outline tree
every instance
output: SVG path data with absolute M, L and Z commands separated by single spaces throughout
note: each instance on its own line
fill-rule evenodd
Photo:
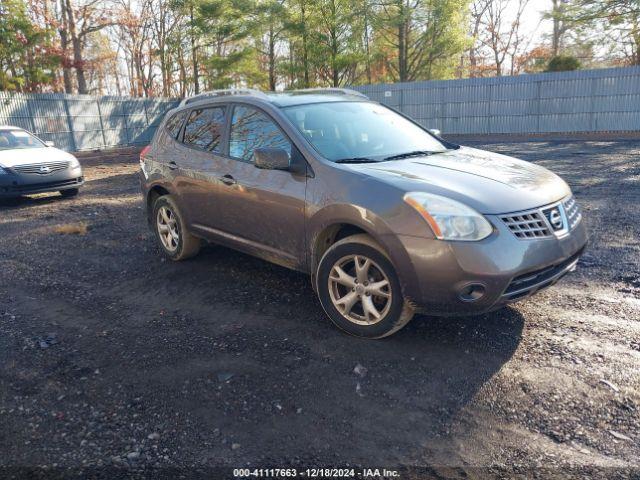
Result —
M 107 93 L 111 75 L 117 61 L 117 52 L 112 49 L 108 36 L 103 32 L 99 32 L 89 37 L 85 50 L 88 58 L 92 58 L 90 68 L 86 70 L 87 82 L 92 92 L 97 95 L 103 95 Z
M 594 59 L 594 50 L 606 51 L 605 64 L 611 65 L 618 62 L 630 64 L 640 64 L 640 0 L 552 0 L 552 9 L 544 15 L 553 21 L 553 31 L 551 37 L 552 55 L 566 55 L 578 57 L 581 63 L 589 65 Z
M 139 96 L 184 96 L 213 88 L 256 86 L 268 90 L 400 81 L 405 82 L 468 76 L 506 75 L 576 67 L 561 57 L 575 57 L 583 68 L 640 63 L 640 0 L 546 0 L 548 11 L 543 15 L 554 24 L 549 36 L 531 46 L 534 37 L 521 26 L 534 3 L 530 0 L 0 0 L 0 88 L 27 91 L 103 92 Z
M 23 0 L 4 0 L 0 6 L 0 90 L 14 90 L 24 92 L 33 92 L 41 90 L 54 81 L 54 74 L 53 69 L 58 59 L 54 48 L 51 42 L 52 36 L 52 30 L 43 26 L 36 25 L 29 16 Z
M 180 27 L 180 12 L 172 7 L 166 0 L 150 0 L 150 20 L 153 36 L 154 47 L 158 57 L 162 83 L 162 92 L 163 96 L 170 96 L 172 77 L 172 62 L 170 57 L 173 52 L 169 51 L 172 36 L 176 28 Z
M 252 0 L 203 0 L 197 7 L 197 15 L 195 19 L 195 24 L 207 54 L 206 65 L 208 73 L 207 84 L 209 88 L 225 88 L 244 83 L 255 84 L 260 72 L 255 64 L 249 61 L 253 52 L 248 38 L 256 29 L 256 17 L 246 12 L 255 12 L 255 6 Z
M 287 30 L 287 26 L 289 17 L 289 12 L 286 7 L 284 0 L 268 0 L 258 5 L 258 28 L 256 37 L 256 47 L 262 59 L 262 63 L 266 64 L 268 75 L 268 90 L 275 91 L 277 84 L 278 48 Z
M 524 42 L 520 30 L 522 16 L 530 0 L 517 0 L 516 10 L 511 16 L 508 9 L 510 0 L 487 0 L 488 4 L 481 19 L 482 33 L 479 37 L 481 44 L 491 52 L 495 72 L 497 76 L 503 75 L 505 61 L 510 59 L 510 73 L 514 75 L 516 63 L 515 59 L 520 54 Z
M 347 83 L 352 83 L 355 78 L 358 62 L 363 59 L 358 36 L 363 25 L 352 7 L 351 0 L 318 0 L 315 6 L 315 13 L 317 20 L 317 26 L 312 37 L 315 41 L 315 57 L 322 60 L 316 62 L 316 67 L 322 82 L 333 87 L 338 87 Z
M 580 53 L 584 53 L 585 48 L 590 51 L 592 44 L 591 36 L 593 32 L 588 29 L 586 22 L 579 20 L 582 8 L 579 1 L 571 0 L 551 0 L 552 5 L 550 11 L 544 13 L 543 18 L 551 20 L 553 26 L 550 38 L 551 44 L 551 56 L 566 55 L 575 56 Z
M 465 26 L 468 0 L 382 0 L 378 24 L 382 41 L 394 49 L 395 53 L 388 63 L 393 80 L 403 82 L 427 79 L 450 77 L 459 55 L 466 47 L 466 37 Z
M 59 9 L 61 18 L 59 24 L 61 28 L 60 33 L 64 51 L 69 43 L 72 49 L 73 61 L 76 77 L 78 93 L 83 94 L 89 93 L 86 75 L 86 70 L 89 62 L 85 56 L 85 51 L 90 35 L 116 23 L 117 16 L 115 11 L 111 9 L 111 4 L 101 0 L 60 0 Z
M 480 29 L 486 12 L 493 0 L 474 0 L 471 5 L 471 13 L 472 25 L 470 31 L 470 45 L 468 50 L 469 64 L 469 73 L 470 77 L 478 76 L 478 54 Z
M 154 61 L 152 39 L 153 33 L 151 17 L 152 4 L 150 0 L 144 0 L 140 2 L 133 2 L 129 0 L 120 0 L 120 15 L 117 27 L 118 33 L 118 45 L 123 54 L 129 80 L 130 94 L 134 96 L 152 96 L 155 76 L 153 65 Z
M 309 37 L 311 30 L 310 13 L 313 5 L 312 0 L 290 0 L 291 20 L 288 26 L 288 30 L 290 37 L 289 43 L 291 56 L 290 58 L 291 86 L 297 86 L 297 63 L 301 66 L 302 79 L 299 86 L 303 88 L 308 88 L 312 85 L 311 81 L 310 50 L 310 44 Z
M 609 45 L 612 54 L 623 58 L 630 65 L 640 65 L 640 0 L 577 0 L 576 7 L 564 16 L 572 22 L 585 25 L 597 31 L 597 35 L 602 43 Z
M 371 0 L 362 0 L 357 4 L 356 11 L 356 15 L 359 15 L 362 20 L 362 32 L 361 36 L 362 42 L 362 47 L 365 63 L 365 71 L 367 83 L 371 84 L 373 76 L 373 64 L 375 57 L 373 40 L 374 34 L 373 23 L 375 16 L 375 14 Z
M 183 45 L 179 42 L 180 46 L 177 55 L 183 70 L 184 81 L 193 85 L 193 93 L 198 94 L 200 91 L 200 81 L 201 71 L 200 54 L 201 44 L 197 21 L 199 0 L 171 0 L 171 8 L 174 9 L 182 20 L 180 27 L 182 27 L 176 31 L 179 36 L 184 32 L 184 39 L 186 43 Z M 187 56 L 190 63 L 191 77 L 187 77 L 186 66 Z M 185 91 L 189 90 L 186 85 L 182 87 Z
M 571 56 L 563 55 L 559 55 L 551 58 L 548 63 L 547 67 L 545 71 L 550 72 L 568 71 L 575 70 L 579 69 L 581 66 L 580 61 L 576 58 Z
M 572 26 L 571 22 L 567 20 L 566 11 L 569 0 L 552 0 L 552 10 L 548 16 L 552 19 L 553 24 L 552 39 L 552 54 L 555 58 L 559 54 L 563 37 L 565 34 Z
M 526 51 L 521 55 L 517 57 L 517 61 L 520 67 L 520 72 L 531 73 L 539 73 L 545 71 L 547 67 L 549 59 L 551 58 L 551 48 L 547 45 L 539 45 Z

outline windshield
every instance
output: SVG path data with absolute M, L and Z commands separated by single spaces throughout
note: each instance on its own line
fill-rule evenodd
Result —
M 442 143 L 417 125 L 380 104 L 364 102 L 334 102 L 301 105 L 282 108 L 284 113 L 297 128 L 324 157 L 331 161 L 352 160 L 366 160 L 379 161 L 410 152 L 422 151 L 430 153 L 443 151 L 447 149 Z
M 43 142 L 29 133 L 23 130 L 13 129 L 15 130 L 0 130 L 0 150 L 15 149 L 41 148 L 45 146 Z

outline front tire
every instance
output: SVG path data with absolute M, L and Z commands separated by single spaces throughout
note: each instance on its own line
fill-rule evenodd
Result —
M 413 318 L 414 311 L 409 302 L 404 299 L 398 276 L 392 263 L 380 245 L 366 234 L 351 236 L 337 242 L 326 251 L 319 263 L 316 278 L 316 285 L 319 298 L 324 310 L 336 326 L 353 335 L 368 338 L 381 338 L 391 335 L 406 325 Z
M 200 240 L 192 235 L 187 229 L 184 218 L 175 201 L 170 195 L 165 195 L 157 198 L 154 203 L 153 212 L 153 225 L 158 243 L 164 255 L 175 261 L 179 261 L 187 259 L 196 255 L 200 249 Z

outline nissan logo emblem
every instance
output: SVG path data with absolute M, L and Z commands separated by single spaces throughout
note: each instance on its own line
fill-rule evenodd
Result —
M 558 209 L 553 209 L 550 213 L 550 221 L 555 230 L 560 229 L 563 227 L 563 222 L 562 217 Z
M 39 170 L 39 172 L 43 174 L 48 173 L 52 172 L 51 171 L 50 167 L 46 166 L 41 166 Z

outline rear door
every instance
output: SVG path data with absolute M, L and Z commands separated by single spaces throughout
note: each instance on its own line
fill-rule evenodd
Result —
M 254 150 L 261 147 L 282 148 L 291 156 L 300 155 L 293 143 L 266 112 L 256 107 L 243 104 L 235 104 L 230 107 L 230 129 L 228 137 L 228 156 L 220 165 L 221 183 L 220 181 L 219 208 L 220 229 L 240 247 L 250 252 L 292 268 L 300 268 L 305 259 L 305 209 L 306 173 L 293 174 L 288 171 L 260 169 L 254 166 Z
M 183 155 L 180 145 L 178 143 L 178 138 L 188 112 L 186 111 L 181 111 L 173 114 L 162 126 L 160 130 L 157 131 L 151 144 L 152 148 L 145 158 L 145 162 L 141 164 L 143 171 L 148 178 L 151 174 L 155 179 L 158 175 L 166 183 L 175 184 L 177 173 L 177 162 Z
M 226 123 L 226 113 L 227 107 L 223 105 L 195 107 L 189 112 L 182 134 L 180 146 L 181 154 L 176 160 L 178 172 L 175 184 L 186 210 L 185 214 L 190 225 L 194 225 L 215 228 L 219 227 L 219 208 L 217 201 L 219 179 L 221 175 L 221 162 L 225 161 L 221 155 Z

